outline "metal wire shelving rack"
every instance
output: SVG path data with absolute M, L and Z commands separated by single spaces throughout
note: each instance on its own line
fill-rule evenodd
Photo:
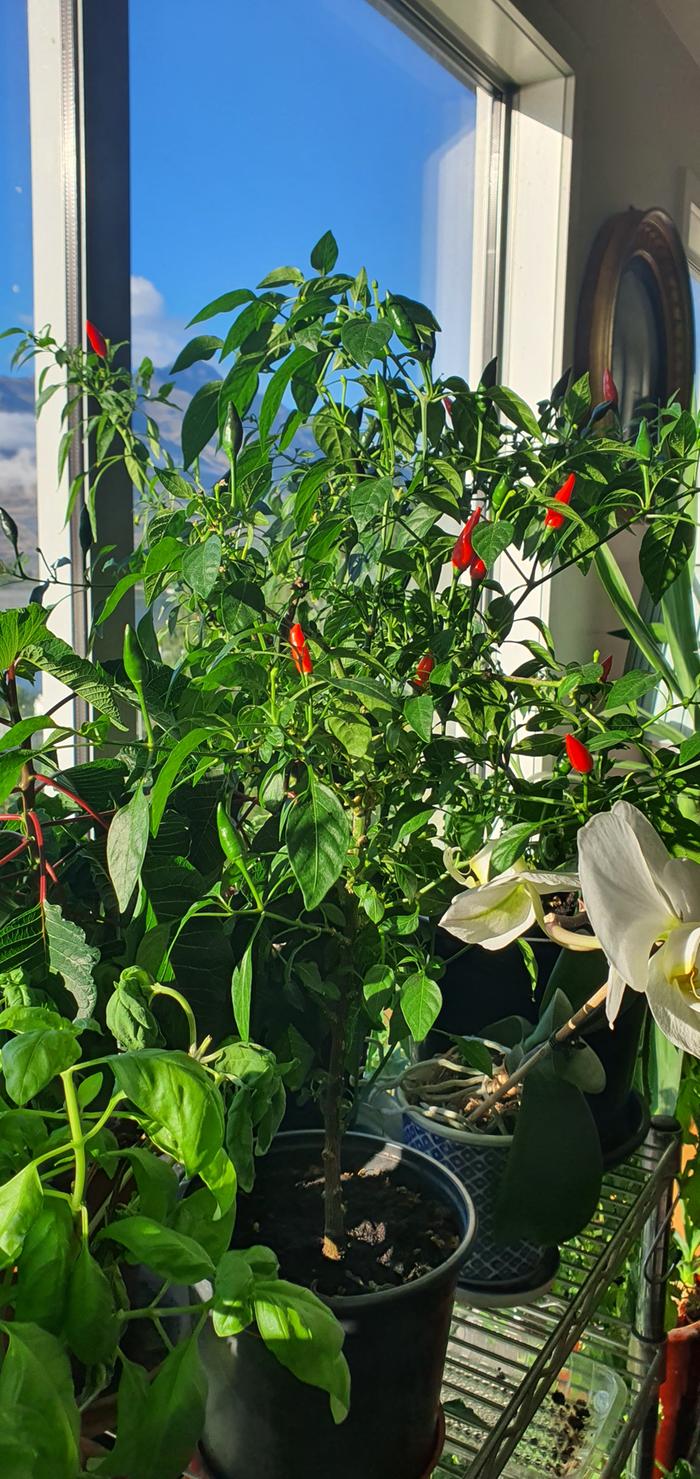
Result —
M 626 1387 L 624 1406 L 598 1446 L 586 1459 L 586 1479 L 617 1479 L 625 1467 L 632 1479 L 652 1479 L 657 1389 L 663 1362 L 665 1285 L 668 1274 L 668 1246 L 674 1179 L 678 1164 L 678 1127 L 673 1119 L 655 1119 L 644 1145 L 627 1161 L 606 1175 L 599 1210 L 583 1234 L 562 1249 L 561 1264 L 551 1291 L 531 1304 L 499 1310 L 478 1310 L 459 1300 L 454 1313 L 443 1391 L 446 1426 L 445 1446 L 433 1479 L 495 1479 L 498 1475 L 552 1479 L 547 1413 L 556 1414 L 546 1400 L 573 1350 L 618 1372 Z M 639 1250 L 638 1296 L 631 1325 L 604 1308 L 605 1295 L 636 1244 Z M 558 1473 L 574 1472 L 577 1460 L 573 1457 Z

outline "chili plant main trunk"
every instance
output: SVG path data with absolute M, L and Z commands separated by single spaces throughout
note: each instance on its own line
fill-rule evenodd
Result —
M 328 1076 L 323 1097 L 324 1131 L 323 1163 L 324 1169 L 324 1228 L 323 1253 L 325 1257 L 337 1261 L 343 1257 L 345 1237 L 344 1210 L 342 1198 L 341 1157 L 343 1126 L 343 1104 L 345 1083 L 346 1033 L 348 1020 L 349 992 L 350 981 L 346 978 L 341 985 L 340 993 L 333 1016 Z

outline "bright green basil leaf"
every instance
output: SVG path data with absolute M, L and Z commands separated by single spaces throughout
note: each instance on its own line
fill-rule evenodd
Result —
M 282 1280 L 260 1281 L 255 1284 L 253 1307 L 258 1330 L 267 1347 L 279 1362 L 300 1380 L 326 1391 L 331 1398 L 331 1410 L 336 1421 L 341 1421 L 349 1409 L 350 1379 L 346 1361 L 342 1354 L 344 1335 L 343 1328 L 324 1303 L 309 1291 Z
M 6 1044 L 2 1050 L 2 1064 L 7 1091 L 15 1103 L 23 1106 L 38 1094 L 59 1074 L 74 1064 L 80 1058 L 80 1048 L 74 1033 L 67 1029 L 53 1029 L 49 1028 L 23 1033 Z
M 39 1325 L 54 1334 L 59 1334 L 62 1328 L 68 1289 L 68 1278 L 75 1245 L 74 1222 L 67 1200 L 48 1199 L 32 1224 L 24 1240 L 13 1290 L 15 1320 L 29 1322 Z
M 221 1216 L 214 1195 L 206 1188 L 199 1188 L 179 1201 L 170 1222 L 174 1230 L 192 1239 L 205 1250 L 215 1265 L 230 1246 L 235 1218 L 234 1204 Z
M 13 1264 L 21 1251 L 25 1238 L 41 1212 L 43 1200 L 43 1191 L 36 1167 L 31 1164 L 26 1166 L 0 1188 L 0 1267 L 6 1267 Z
M 148 1217 L 136 1215 L 105 1225 L 97 1240 L 111 1239 L 126 1250 L 129 1262 L 145 1264 L 163 1277 L 175 1282 L 193 1283 L 213 1275 L 214 1266 L 207 1252 L 193 1239 Z
M 0 1370 L 0 1473 L 8 1479 L 49 1479 L 75 1479 L 81 1469 L 78 1447 L 80 1420 L 69 1361 L 57 1338 L 35 1325 L 13 1322 L 4 1327 L 9 1343 Z
M 222 1145 L 224 1125 L 220 1096 L 203 1068 L 187 1054 L 172 1050 L 165 1053 L 154 1048 L 138 1052 L 119 1055 L 110 1060 L 117 1085 L 151 1122 L 150 1130 L 155 1141 L 193 1174 L 211 1162 Z
M 86 1365 L 107 1364 L 113 1359 L 117 1346 L 119 1331 L 112 1288 L 105 1273 L 84 1243 L 73 1265 L 69 1281 L 65 1320 L 65 1338 L 74 1355 Z

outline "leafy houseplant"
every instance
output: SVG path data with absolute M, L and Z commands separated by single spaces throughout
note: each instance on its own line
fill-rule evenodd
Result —
M 291 1371 L 328 1391 L 337 1420 L 348 1410 L 348 1375 L 341 1349 L 344 1335 L 325 1305 L 310 1292 L 279 1279 L 276 1255 L 266 1247 L 229 1251 L 237 1177 L 224 1145 L 224 1102 L 238 1072 L 239 1044 L 208 1054 L 197 1041 L 189 1007 L 182 1003 L 194 1037 L 188 1053 L 155 1049 L 85 1057 L 81 1026 L 42 1006 L 11 1006 L 1 1014 L 3 1083 L 0 1206 L 0 1256 L 4 1270 L 0 1391 L 2 1474 L 50 1473 L 58 1479 L 76 1479 L 82 1468 L 80 1453 L 81 1416 L 89 1433 L 91 1408 L 118 1375 L 117 1413 L 97 1427 L 117 1425 L 115 1449 L 90 1472 L 130 1475 L 130 1479 L 177 1479 L 196 1445 L 203 1421 L 206 1387 L 198 1346 L 199 1332 L 209 1317 L 220 1336 L 254 1322 L 262 1340 Z M 150 1322 L 154 1337 L 149 1363 L 157 1369 L 152 1382 L 142 1364 L 144 1339 L 134 1341 L 135 1322 Z M 200 1280 L 210 1281 L 204 1303 L 168 1296 L 169 1288 Z M 156 1282 L 145 1290 L 132 1266 L 144 1264 Z M 168 1333 L 179 1315 L 181 1339 L 174 1346 Z M 122 1134 L 137 1129 L 138 1143 Z
M 487 368 L 477 388 L 433 374 L 436 322 L 424 306 L 336 270 L 336 244 L 328 232 L 313 250 L 309 277 L 296 268 L 277 268 L 255 290 L 237 289 L 203 308 L 196 323 L 225 318 L 222 333 L 196 332 L 172 372 L 218 357 L 225 373 L 204 383 L 189 403 L 182 425 L 182 455 L 159 433 L 158 418 L 172 391 L 144 361 L 133 379 L 114 366 L 112 346 L 93 337 L 91 353 L 57 347 L 50 335 L 20 335 L 18 357 L 48 352 L 60 372 L 42 371 L 42 395 L 68 385 L 69 401 L 85 407 L 96 454 L 88 486 L 72 485 L 71 501 L 84 492 L 90 521 L 104 470 L 123 459 L 139 494 L 141 538 L 132 561 L 110 582 L 99 551 L 88 566 L 95 600 L 104 598 L 93 636 L 130 588 L 142 582 L 147 612 L 106 680 L 141 711 L 145 740 L 131 747 L 126 791 L 110 824 L 107 862 L 126 946 L 118 962 L 167 984 L 178 943 L 201 923 L 224 944 L 232 991 L 221 992 L 219 970 L 198 1008 L 204 1031 L 218 1042 L 236 1027 L 240 1049 L 262 1041 L 321 1102 L 324 1118 L 324 1278 L 343 1285 L 357 1244 L 344 1225 L 340 1141 L 370 1039 L 383 1059 L 408 1035 L 422 1039 L 439 1013 L 441 960 L 433 948 L 435 924 L 455 892 L 454 869 L 500 827 L 492 868 L 500 874 L 523 856 L 550 869 L 570 855 L 579 824 L 633 784 L 660 825 L 672 829 L 675 788 L 653 746 L 639 786 L 613 768 L 619 742 L 645 744 L 639 675 L 610 684 L 603 662 L 562 665 L 546 626 L 523 624 L 522 612 L 534 589 L 574 564 L 587 569 L 596 551 L 655 508 L 673 526 L 692 497 L 683 480 L 692 454 L 667 440 L 656 480 L 639 452 L 603 421 L 610 407 L 592 408 L 587 381 L 560 384 L 535 414 Z M 178 852 L 167 890 L 149 878 L 149 859 L 170 813 L 202 794 L 219 799 L 217 851 L 192 872 Z M 228 1140 L 230 1154 L 251 1181 L 252 1135 L 246 1117 Z M 534 755 L 556 760 L 552 773 L 529 774 L 523 762 Z M 513 673 L 504 655 L 517 636 L 528 656 Z M 204 453 L 216 438 L 224 456 L 213 479 Z M 169 918 L 162 904 L 185 886 L 192 890 Z M 178 989 L 188 999 L 191 958 L 177 970 Z M 74 431 L 68 425 L 60 454 L 64 463 Z

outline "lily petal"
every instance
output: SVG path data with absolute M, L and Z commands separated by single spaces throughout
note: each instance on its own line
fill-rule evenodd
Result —
M 633 989 L 646 990 L 650 953 L 654 942 L 679 923 L 668 896 L 659 881 L 670 860 L 669 854 L 654 829 L 636 808 L 625 802 L 618 802 L 611 811 L 597 815 L 578 832 L 580 882 L 592 929 L 613 968 Z
M 522 875 L 500 877 L 489 884 L 468 890 L 454 899 L 440 922 L 442 927 L 466 943 L 475 943 L 493 951 L 501 949 L 515 940 L 534 923 L 535 913 L 530 892 L 523 884 Z
M 611 967 L 608 983 L 608 991 L 606 999 L 606 1015 L 609 1022 L 612 1027 L 619 1012 L 626 987 L 625 980 Z
M 668 977 L 670 972 L 674 972 L 679 964 L 686 963 L 692 950 L 700 948 L 700 927 L 687 931 L 676 930 L 650 961 L 647 994 L 652 1015 L 665 1036 L 677 1047 L 700 1058 L 700 998 L 690 985 Z M 683 940 L 674 940 L 673 935 L 684 935 Z

